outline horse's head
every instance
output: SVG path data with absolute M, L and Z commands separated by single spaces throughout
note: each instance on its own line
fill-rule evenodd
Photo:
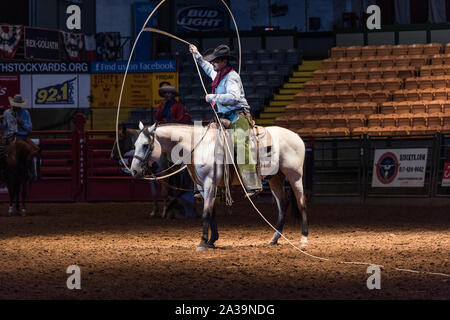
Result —
M 137 139 L 135 143 L 135 150 L 131 167 L 131 173 L 134 178 L 140 178 L 144 176 L 147 171 L 148 173 L 151 164 L 159 159 L 161 155 L 161 146 L 157 139 L 155 134 L 156 128 L 156 123 L 149 127 L 145 127 L 140 121 L 139 126 L 140 131 Z

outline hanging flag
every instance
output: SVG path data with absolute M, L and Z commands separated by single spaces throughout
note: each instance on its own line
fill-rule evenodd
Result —
M 69 33 L 67 32 L 61 31 L 65 48 L 65 50 L 68 56 L 71 61 L 80 61 L 82 56 L 82 52 L 84 48 L 84 35 L 82 34 Z
M 10 58 L 10 59 L 14 57 L 18 48 L 19 43 L 22 37 L 23 31 L 23 25 L 0 25 L 0 58 Z
M 107 33 L 99 33 L 96 35 L 97 45 L 97 61 L 116 61 L 119 55 L 120 47 L 120 32 L 109 32 Z

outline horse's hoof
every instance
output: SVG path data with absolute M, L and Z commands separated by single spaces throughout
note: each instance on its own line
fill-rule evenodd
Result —
M 208 243 L 207 246 L 207 248 L 210 248 L 215 249 L 216 248 L 214 244 L 215 243 Z
M 197 252 L 204 251 L 208 250 L 208 246 L 199 246 L 201 245 L 197 246 L 196 250 Z
M 278 242 L 274 240 L 271 240 L 269 243 L 269 245 L 274 245 L 272 246 L 277 245 L 278 245 Z
M 308 244 L 308 241 L 306 237 L 304 236 L 302 236 L 301 242 L 301 246 L 302 248 L 306 248 Z

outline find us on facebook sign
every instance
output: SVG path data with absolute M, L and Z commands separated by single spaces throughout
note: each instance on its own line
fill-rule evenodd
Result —
M 153 60 L 151 61 L 132 61 L 129 66 L 128 73 L 142 73 L 165 72 L 177 72 L 176 64 L 176 60 Z M 91 62 L 91 73 L 95 74 L 102 73 L 125 73 L 127 65 L 127 61 L 119 61 L 117 62 Z

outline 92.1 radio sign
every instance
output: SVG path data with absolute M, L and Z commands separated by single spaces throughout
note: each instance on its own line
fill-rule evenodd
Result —
M 48 105 L 59 104 L 75 104 L 74 97 L 74 87 L 76 79 L 75 77 L 74 79 L 68 80 L 62 83 L 42 88 L 40 88 L 36 91 L 34 104 L 44 104 Z

